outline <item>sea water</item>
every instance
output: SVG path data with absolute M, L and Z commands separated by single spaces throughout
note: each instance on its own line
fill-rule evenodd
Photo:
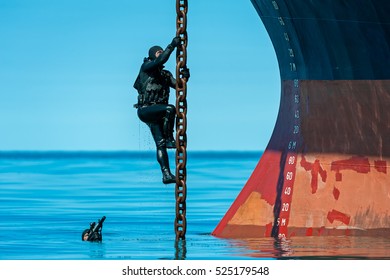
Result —
M 271 238 L 258 238 L 241 240 L 215 238 L 211 233 L 242 189 L 261 157 L 262 152 L 189 152 L 187 160 L 187 232 L 185 241 L 176 242 L 174 229 L 175 211 L 175 184 L 165 185 L 161 183 L 161 176 L 154 151 L 141 152 L 0 152 L 0 260 L 117 260 L 124 259 L 128 260 L 227 259 L 318 258 L 390 259 L 390 239 L 366 237 L 297 237 L 283 241 L 277 241 Z M 103 228 L 103 243 L 82 242 L 81 232 L 103 216 L 107 216 Z M 174 166 L 174 151 L 169 151 L 171 166 Z

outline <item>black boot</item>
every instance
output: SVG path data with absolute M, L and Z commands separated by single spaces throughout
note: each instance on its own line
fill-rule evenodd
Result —
M 167 169 L 165 169 L 163 170 L 162 171 L 163 176 L 162 180 L 164 184 L 167 184 L 176 183 L 176 177 Z
M 177 182 L 175 177 L 171 172 L 169 166 L 169 161 L 167 152 L 165 146 L 164 140 L 162 140 L 162 141 L 157 147 L 157 159 L 160 165 L 163 177 L 162 180 L 164 184 L 169 184 Z

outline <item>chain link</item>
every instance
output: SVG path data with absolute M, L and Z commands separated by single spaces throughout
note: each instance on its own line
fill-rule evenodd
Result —
M 186 178 L 186 169 L 187 155 L 186 151 L 187 141 L 187 136 L 186 132 L 187 128 L 187 121 L 186 117 L 187 111 L 187 102 L 186 98 L 187 94 L 187 80 L 183 76 L 182 70 L 186 67 L 187 59 L 187 16 L 188 5 L 187 0 L 176 0 L 177 21 L 176 24 L 177 29 L 176 36 L 181 37 L 181 44 L 177 47 L 176 60 L 176 131 L 176 185 L 175 189 L 176 207 L 176 213 L 175 226 L 176 240 L 185 240 L 186 229 L 187 225 L 186 216 L 186 197 L 187 193 Z

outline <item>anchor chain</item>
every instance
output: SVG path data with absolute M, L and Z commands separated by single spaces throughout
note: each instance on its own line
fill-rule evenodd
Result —
M 186 229 L 187 225 L 186 216 L 186 197 L 187 193 L 186 176 L 186 170 L 187 154 L 186 150 L 187 142 L 187 136 L 186 132 L 187 128 L 187 121 L 186 117 L 187 109 L 187 102 L 186 98 L 187 94 L 187 81 L 183 76 L 182 70 L 186 67 L 187 59 L 187 16 L 188 5 L 187 0 L 176 0 L 176 10 L 177 14 L 176 29 L 176 36 L 181 37 L 181 44 L 177 47 L 176 60 L 176 143 L 176 184 L 175 188 L 176 208 L 175 230 L 176 236 L 176 240 L 185 240 Z

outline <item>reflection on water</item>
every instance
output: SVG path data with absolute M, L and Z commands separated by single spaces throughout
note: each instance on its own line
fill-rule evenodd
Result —
M 273 238 L 257 238 L 242 240 L 230 240 L 232 246 L 241 247 L 246 251 L 244 255 L 254 258 L 300 259 L 390 259 L 390 239 L 386 238 L 347 236 L 321 236 L 319 237 L 294 237 L 290 239 L 283 239 L 277 240 Z
M 245 184 L 259 160 L 261 153 L 189 153 L 187 167 L 187 232 L 185 241 L 175 241 L 174 224 L 175 215 L 174 186 L 163 186 L 154 153 L 0 153 L 0 259 L 167 259 L 171 260 L 196 259 L 310 258 L 390 258 L 390 240 L 385 238 L 359 237 L 295 237 L 288 240 L 278 241 L 271 238 L 264 238 L 240 240 L 216 238 L 210 235 Z M 103 215 L 107 217 L 103 230 L 103 243 L 81 242 L 82 231 Z
M 186 244 L 186 240 L 175 240 L 175 260 L 184 260 L 186 259 L 187 249 Z

